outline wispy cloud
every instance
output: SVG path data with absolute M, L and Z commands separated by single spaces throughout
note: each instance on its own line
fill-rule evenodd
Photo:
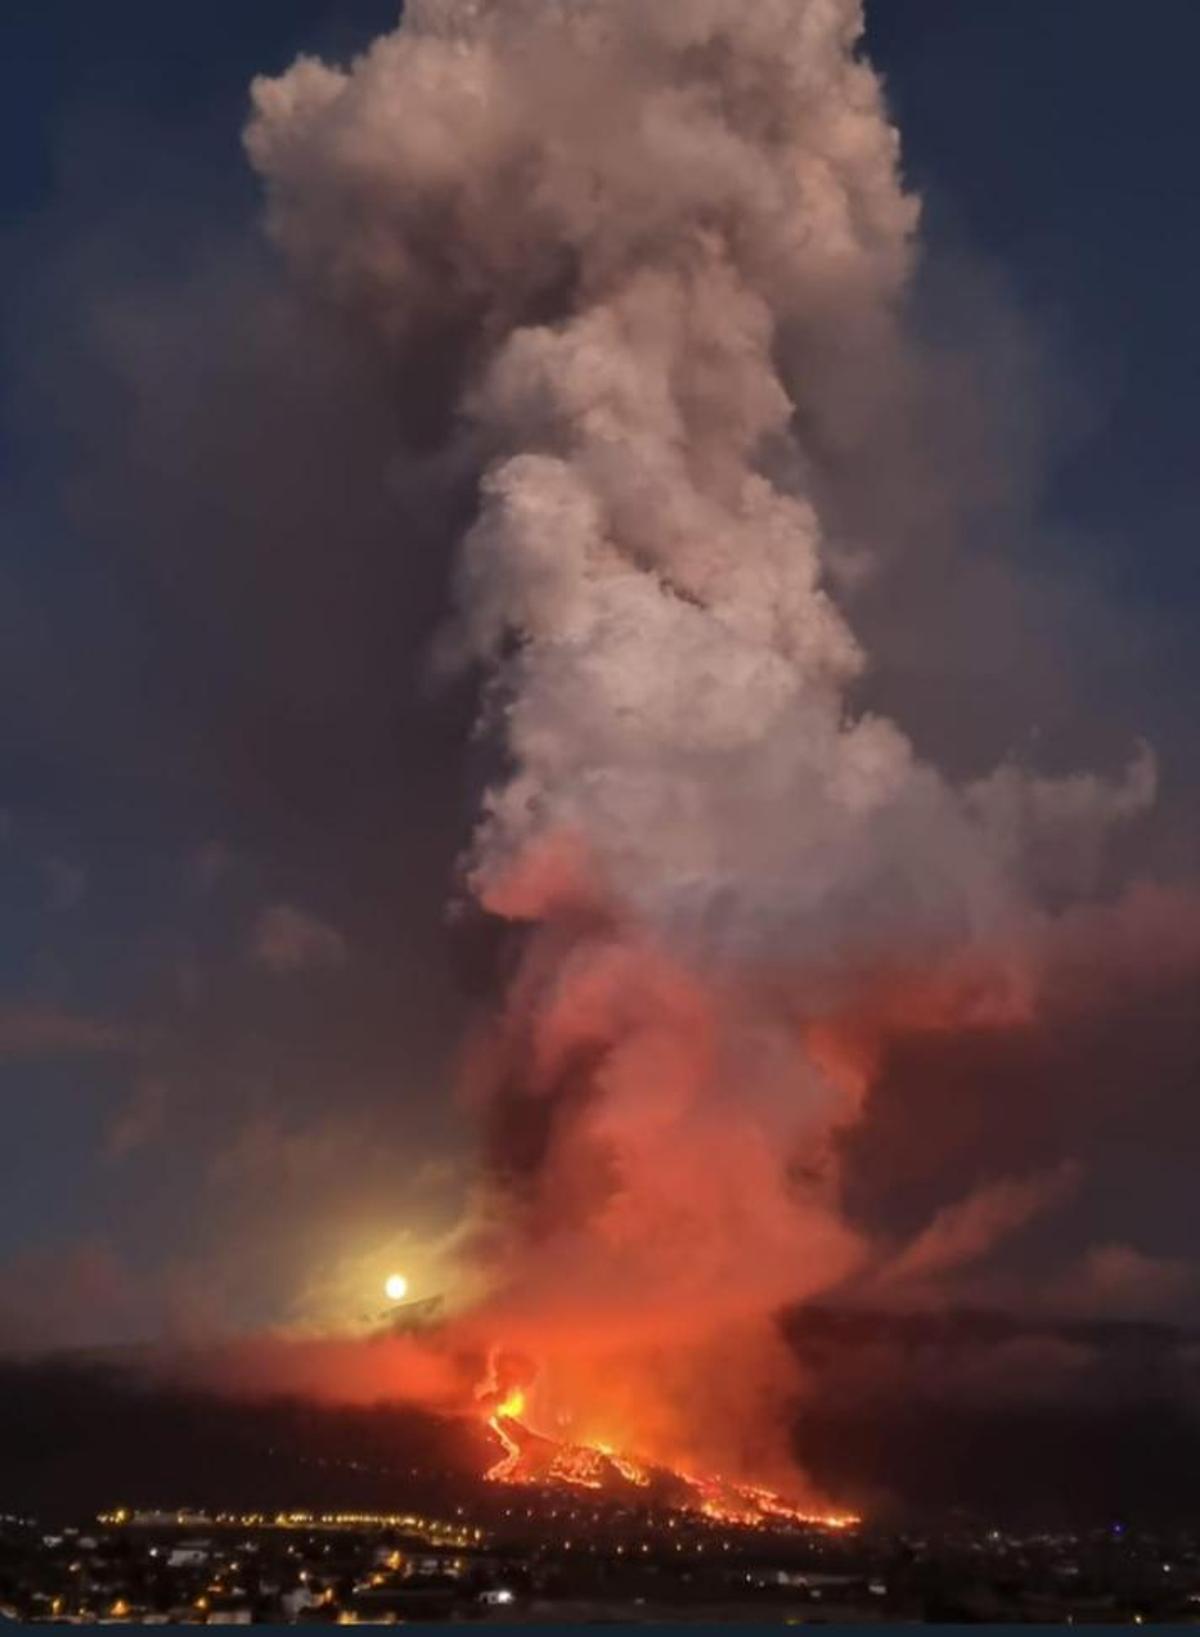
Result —
M 82 900 L 86 889 L 87 875 L 83 867 L 69 860 L 53 857 L 45 861 L 44 868 L 48 883 L 51 906 L 56 910 L 63 911 L 73 908 Z
M 167 1105 L 167 1093 L 163 1082 L 153 1079 L 139 1079 L 124 1102 L 119 1106 L 105 1134 L 104 1155 L 111 1161 L 122 1160 L 144 1147 L 163 1130 Z
M 0 1059 L 36 1058 L 63 1055 L 90 1055 L 134 1050 L 139 1042 L 133 1031 L 110 1021 L 72 1013 L 52 1005 L 18 1003 L 0 1007 Z
M 344 965 L 348 957 L 347 943 L 341 933 L 312 914 L 288 904 L 280 904 L 265 909 L 258 918 L 252 934 L 251 953 L 254 962 L 273 973 L 280 974 Z

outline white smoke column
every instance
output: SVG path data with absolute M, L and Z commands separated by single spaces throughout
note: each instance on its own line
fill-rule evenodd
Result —
M 900 947 L 908 960 L 1008 937 L 1030 910 L 1026 863 L 1049 814 L 1060 855 L 1152 797 L 1152 768 L 1138 763 L 1128 785 L 1026 783 L 1013 769 L 961 795 L 919 760 L 893 723 L 853 712 L 848 696 L 865 659 L 823 585 L 821 525 L 804 489 L 865 379 L 899 368 L 918 209 L 898 179 L 898 147 L 873 70 L 856 55 L 863 20 L 856 0 L 411 0 L 401 26 L 345 72 L 305 59 L 277 80 L 256 81 L 248 150 L 267 187 L 271 231 L 303 278 L 374 337 L 411 395 L 432 336 L 457 402 L 457 427 L 481 465 L 480 512 L 460 551 L 458 653 L 491 668 L 486 719 L 505 747 L 512 774 L 488 794 L 469 872 L 476 895 L 493 912 L 545 925 L 516 985 L 494 1051 L 540 1129 L 523 1161 L 521 1293 L 529 1322 L 555 1301 L 663 1326 L 663 1301 L 686 1290 L 689 1313 L 750 1314 L 845 1275 L 862 1251 L 839 1217 L 829 1137 L 855 1100 L 803 1051 L 803 1003 L 760 978 L 784 970 L 813 986 Z

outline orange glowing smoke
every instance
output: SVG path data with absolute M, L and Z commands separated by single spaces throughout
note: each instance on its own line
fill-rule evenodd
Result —
M 1031 1002 L 1008 952 L 852 971 L 686 960 L 606 896 L 567 851 L 559 849 L 540 877 L 529 854 L 517 861 L 504 909 L 534 919 L 502 1011 L 472 1057 L 467 1091 L 486 1122 L 489 1187 L 466 1252 L 487 1274 L 491 1294 L 468 1319 L 479 1339 L 498 1335 L 544 1364 L 543 1372 L 494 1363 L 480 1403 L 504 1454 L 493 1475 L 504 1480 L 539 1475 L 596 1488 L 621 1475 L 613 1457 L 678 1473 L 718 1471 L 782 1492 L 798 1481 L 789 1453 L 796 1370 L 774 1327 L 779 1310 L 864 1276 L 875 1251 L 841 1210 L 839 1135 L 858 1119 L 889 1043 L 896 1035 L 1020 1019 Z M 752 1514 L 768 1503 L 746 1488 L 706 1496 L 718 1512 Z

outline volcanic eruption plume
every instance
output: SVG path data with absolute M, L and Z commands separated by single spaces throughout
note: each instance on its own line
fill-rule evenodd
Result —
M 961 788 L 921 761 L 897 725 L 853 703 L 867 659 L 835 601 L 820 508 L 823 472 L 852 442 L 862 397 L 906 368 L 905 300 L 915 258 L 918 205 L 899 182 L 898 146 L 873 69 L 859 56 L 860 5 L 847 0 L 409 0 L 402 24 L 346 71 L 307 59 L 256 87 L 247 147 L 267 190 L 270 230 L 302 281 L 379 355 L 423 449 L 477 484 L 478 510 L 457 551 L 457 612 L 440 657 L 484 675 L 482 728 L 502 754 L 463 872 L 478 909 L 512 924 L 520 948 L 503 1002 L 470 1051 L 466 1092 L 485 1129 L 484 1174 L 463 1245 L 487 1292 L 460 1321 L 465 1333 L 537 1361 L 520 1382 L 491 1381 L 484 1410 L 503 1434 L 506 1415 L 581 1448 L 610 1445 L 771 1479 L 782 1461 L 774 1431 L 795 1386 L 770 1321 L 781 1305 L 844 1284 L 879 1258 L 840 1206 L 837 1135 L 860 1114 L 878 1034 L 897 1018 L 932 1029 L 1019 1015 L 1033 1003 L 1023 954 L 1044 914 L 1036 894 L 1108 828 L 1153 799 L 1153 762 L 1140 752 L 1124 780 L 1034 778 L 1011 768 Z

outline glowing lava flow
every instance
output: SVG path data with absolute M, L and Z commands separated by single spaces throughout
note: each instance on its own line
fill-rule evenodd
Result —
M 838 1529 L 853 1527 L 861 1520 L 852 1515 L 816 1514 L 804 1511 L 767 1488 L 714 1476 L 697 1476 L 675 1469 L 641 1462 L 604 1444 L 573 1444 L 536 1433 L 521 1419 L 527 1408 L 527 1394 L 521 1386 L 500 1387 L 494 1364 L 487 1382 L 478 1392 L 486 1411 L 486 1423 L 503 1449 L 502 1457 L 484 1474 L 488 1481 L 518 1485 L 567 1485 L 594 1490 L 612 1489 L 627 1484 L 642 1489 L 655 1488 L 666 1507 L 695 1513 L 714 1522 L 745 1527 L 787 1524 Z
M 678 1477 L 695 1496 L 694 1507 L 704 1516 L 720 1523 L 750 1527 L 772 1523 L 788 1523 L 834 1530 L 852 1528 L 862 1521 L 853 1514 L 814 1514 L 797 1507 L 775 1492 L 763 1487 L 713 1476 L 701 1477 L 678 1473 Z
M 524 1412 L 525 1394 L 520 1388 L 511 1391 L 488 1418 L 488 1424 L 504 1448 L 504 1456 L 484 1474 L 488 1481 L 518 1481 L 517 1474 L 522 1452 L 520 1443 L 507 1432 L 507 1426 L 520 1427 L 518 1417 Z

